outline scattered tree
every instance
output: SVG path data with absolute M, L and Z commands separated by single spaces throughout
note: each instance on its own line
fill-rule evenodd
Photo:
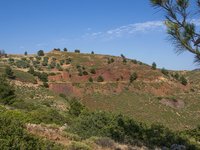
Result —
M 156 70 L 157 66 L 155 62 L 153 62 L 152 65 L 152 69 L 155 70 Z
M 44 51 L 42 50 L 40 50 L 37 52 L 38 56 L 44 56 Z
M 26 57 L 28 55 L 27 51 L 25 51 L 24 54 Z
M 94 54 L 94 51 L 92 51 L 91 54 Z
M 64 48 L 63 51 L 66 52 L 69 50 L 66 48 Z
M 73 52 L 77 53 L 80 53 L 80 50 L 77 49 Z

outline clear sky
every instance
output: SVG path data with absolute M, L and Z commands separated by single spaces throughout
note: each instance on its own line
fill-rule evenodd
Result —
M 24 51 L 28 51 L 28 53 L 35 53 L 42 48 L 46 53 L 54 48 L 59 48 L 63 49 L 65 46 L 70 51 L 78 49 L 85 53 L 89 53 L 92 51 L 99 54 L 108 54 L 118 56 L 123 53 L 126 57 L 136 59 L 144 62 L 150 64 L 155 61 L 160 68 L 164 67 L 168 69 L 177 69 L 175 70 L 188 69 L 190 70 L 198 67 L 193 62 L 193 55 L 186 52 L 180 55 L 175 54 L 174 49 L 167 37 L 166 31 L 162 24 L 163 19 L 163 14 L 152 8 L 148 0 L 0 0 L 0 49 L 5 49 L 7 53 L 24 53 Z

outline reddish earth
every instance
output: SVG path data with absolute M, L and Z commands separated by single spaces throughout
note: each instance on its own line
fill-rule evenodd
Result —
M 49 89 L 57 93 L 62 93 L 66 95 L 79 96 L 80 96 L 82 92 L 80 92 L 82 91 L 78 89 L 73 86 L 72 83 L 50 83 L 49 85 Z

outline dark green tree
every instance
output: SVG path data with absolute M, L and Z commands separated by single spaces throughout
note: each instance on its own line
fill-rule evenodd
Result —
M 80 50 L 77 49 L 73 52 L 77 53 L 80 53 Z
M 157 66 L 155 62 L 153 62 L 152 65 L 152 69 L 155 70 L 156 70 Z
M 167 28 L 167 32 L 170 38 L 175 46 L 177 52 L 180 53 L 187 51 L 193 53 L 195 56 L 195 62 L 196 62 L 200 63 L 200 34 L 199 34 L 195 24 L 191 21 L 191 14 L 199 14 L 199 13 L 198 9 L 196 12 L 192 12 L 192 10 L 195 11 L 194 6 L 190 5 L 191 4 L 189 0 L 150 0 L 150 1 L 153 6 L 162 10 L 165 12 L 165 17 L 166 19 L 165 24 Z M 200 0 L 196 0 L 196 8 L 199 9 L 200 7 Z M 190 8 L 193 7 L 192 9 Z
M 38 56 L 44 56 L 44 51 L 42 50 L 40 50 L 37 52 Z
M 67 52 L 68 51 L 67 48 L 64 48 L 63 51 Z
M 25 51 L 24 54 L 26 57 L 28 55 L 27 51 Z

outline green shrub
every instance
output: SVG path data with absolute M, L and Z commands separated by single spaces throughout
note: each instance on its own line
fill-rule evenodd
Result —
M 83 71 L 83 75 L 88 75 L 88 72 L 87 71 Z
M 5 71 L 5 75 L 10 79 L 15 79 L 16 76 L 15 76 L 13 71 L 12 70 L 10 66 L 6 66 Z
M 95 74 L 96 74 L 96 71 L 93 67 L 91 70 L 90 68 L 90 73 Z
M 132 63 L 137 64 L 138 63 L 137 60 L 131 60 Z
M 78 100 L 74 99 L 73 98 L 70 102 L 70 106 L 69 113 L 70 114 L 74 116 L 79 116 L 81 113 L 85 108 Z
M 24 60 L 17 60 L 15 63 L 15 65 L 19 68 L 28 68 L 30 66 L 28 62 Z
M 137 79 L 138 77 L 136 72 L 135 72 L 133 73 L 132 73 L 129 80 L 130 80 L 130 84 L 131 83 Z
M 12 58 L 9 58 L 8 61 L 11 65 L 12 64 L 16 61 Z
M 9 83 L 4 77 L 0 76 L 0 101 L 4 104 L 9 104 L 13 103 L 13 100 L 15 96 L 15 91 L 11 85 Z
M 169 72 L 164 68 L 162 68 L 161 71 L 164 75 L 168 76 Z
M 22 149 L 27 150 L 40 149 L 48 149 L 50 146 L 52 150 L 61 149 L 63 148 L 51 142 L 47 141 L 41 140 L 38 138 L 29 134 L 24 128 L 24 125 L 22 121 L 21 122 L 21 117 L 19 117 L 19 114 L 15 113 L 10 114 L 12 113 L 3 112 L 3 114 L 1 110 L 0 121 L 1 126 L 0 129 L 0 146 L 2 150 L 17 150 Z
M 60 65 L 63 65 L 65 61 L 64 60 L 60 60 Z
M 104 80 L 103 76 L 98 76 L 97 81 L 98 82 L 103 82 Z
M 35 73 L 33 72 L 35 72 L 33 67 L 31 66 L 28 71 L 28 73 L 33 74 Z
M 91 76 L 88 80 L 89 82 L 93 82 L 93 78 Z
M 181 84 L 185 85 L 185 87 L 188 83 L 187 79 L 183 76 L 181 76 L 180 79 Z
M 66 60 L 66 64 L 69 64 L 73 61 L 71 60 L 73 59 L 69 58 L 67 59 Z

